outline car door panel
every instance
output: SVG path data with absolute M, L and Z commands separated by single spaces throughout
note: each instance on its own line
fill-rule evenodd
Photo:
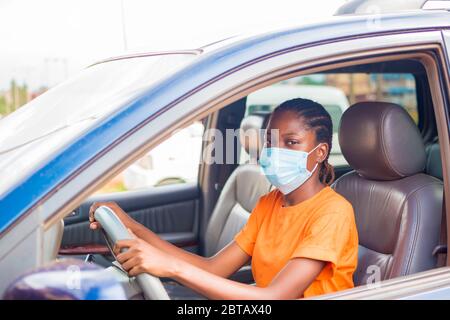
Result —
M 167 240 L 181 247 L 189 248 L 194 251 L 197 244 L 198 233 L 199 189 L 197 183 L 186 183 L 156 187 L 138 191 L 123 192 L 110 194 L 95 195 L 87 200 L 69 216 L 65 218 L 65 228 L 61 248 L 61 253 L 70 254 L 70 248 L 77 248 L 86 251 L 91 247 L 101 251 L 96 245 L 105 243 L 100 232 L 90 230 L 88 219 L 90 206 L 93 202 L 104 201 L 115 201 L 134 219 Z

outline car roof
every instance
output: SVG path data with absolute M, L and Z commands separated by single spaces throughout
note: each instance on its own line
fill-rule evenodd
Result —
M 388 13 L 399 12 L 408 10 L 421 9 L 428 0 L 413 0 L 403 1 L 381 0 L 350 0 L 337 9 L 335 14 L 338 15 L 359 14 L 378 13 Z
M 294 34 L 308 30 L 320 32 L 323 27 L 334 32 L 326 34 L 320 34 L 321 41 L 334 38 L 343 38 L 357 34 L 362 35 L 374 34 L 402 30 L 413 30 L 438 28 L 450 28 L 450 12 L 444 9 L 440 10 L 409 9 L 396 12 L 356 14 L 343 14 L 324 18 L 313 23 L 298 23 L 287 27 L 274 29 L 261 30 L 257 32 L 245 32 L 241 34 L 230 36 L 220 40 L 209 43 L 197 48 L 180 49 L 165 51 L 138 51 L 116 56 L 106 58 L 98 61 L 94 64 L 111 61 L 119 59 L 124 59 L 150 55 L 188 53 L 191 54 L 203 54 L 209 52 L 221 50 L 231 46 L 235 46 L 239 44 L 248 44 L 266 41 L 268 39 L 289 34 Z M 377 24 L 370 28 L 370 22 L 374 22 L 374 19 L 378 19 Z M 348 24 L 354 25 L 358 29 L 347 29 Z

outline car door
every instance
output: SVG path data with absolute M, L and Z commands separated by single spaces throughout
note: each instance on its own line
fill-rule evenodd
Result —
M 450 296 L 450 261 L 447 253 L 448 249 L 448 231 L 450 226 L 448 216 L 448 206 L 444 206 L 441 230 L 440 241 L 433 254 L 443 254 L 445 259 L 442 263 L 438 263 L 435 269 L 379 282 L 375 281 L 352 289 L 316 297 L 313 299 L 391 299 L 414 300 L 447 300 Z M 444 41 L 441 45 L 441 53 L 433 56 L 437 69 L 429 78 L 431 90 L 430 94 L 434 104 L 434 115 L 436 119 L 437 132 L 438 136 L 435 145 L 440 154 L 440 160 L 427 163 L 426 173 L 439 172 L 436 177 L 443 180 L 445 203 L 448 203 L 449 177 L 448 159 L 450 146 L 448 135 L 449 128 L 447 122 L 449 111 L 449 80 L 450 68 L 448 64 L 449 56 L 450 34 L 448 30 L 442 31 Z
M 59 254 L 66 256 L 74 256 L 85 255 L 90 253 L 109 256 L 109 251 L 105 244 L 101 233 L 90 230 L 88 220 L 90 206 L 95 202 L 115 202 L 134 219 L 159 235 L 164 239 L 180 247 L 194 252 L 198 252 L 198 236 L 200 192 L 198 181 L 198 171 L 204 128 L 202 122 L 198 121 L 186 128 L 177 132 L 169 138 L 129 166 L 92 196 L 86 199 L 83 203 L 64 219 L 65 224 L 62 242 Z M 96 256 L 97 262 L 106 262 L 100 257 Z

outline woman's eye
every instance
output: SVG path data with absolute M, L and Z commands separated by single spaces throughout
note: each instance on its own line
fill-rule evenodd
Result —
M 295 140 L 288 140 L 286 144 L 288 145 L 292 145 L 300 143 L 299 142 Z

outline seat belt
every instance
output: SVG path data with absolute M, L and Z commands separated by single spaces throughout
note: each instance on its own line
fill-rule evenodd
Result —
M 447 243 L 447 219 L 446 215 L 445 196 L 443 198 L 441 223 L 440 234 L 439 244 L 433 251 L 433 256 L 437 256 L 437 267 L 443 267 L 447 265 L 447 250 L 448 252 Z

